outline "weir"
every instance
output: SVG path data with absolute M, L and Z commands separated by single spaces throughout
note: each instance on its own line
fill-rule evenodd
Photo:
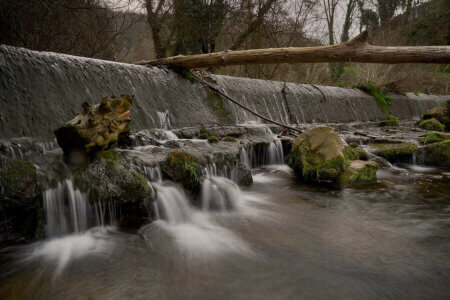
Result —
M 113 95 L 130 94 L 135 95 L 135 101 L 132 112 L 132 129 L 160 128 L 164 129 L 213 124 L 230 125 L 259 121 L 257 118 L 210 91 L 198 83 L 194 83 L 169 70 L 93 59 L 60 54 L 34 51 L 2 45 L 0 49 L 0 102 L 3 109 L 0 114 L 0 138 L 8 138 L 30 136 L 51 138 L 55 129 L 78 113 L 83 102 L 97 103 L 102 97 Z M 357 89 L 353 89 L 305 84 L 289 83 L 285 86 L 283 82 L 213 75 L 219 87 L 223 92 L 263 115 L 283 123 L 329 123 L 377 121 L 385 118 L 373 97 Z M 420 116 L 429 108 L 444 102 L 449 96 L 417 94 L 393 94 L 392 113 L 402 120 L 411 120 Z

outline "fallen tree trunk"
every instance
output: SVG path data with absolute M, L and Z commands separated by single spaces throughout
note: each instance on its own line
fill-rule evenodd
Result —
M 385 63 L 389 64 L 400 63 L 439 63 L 446 64 L 450 63 L 450 46 L 407 46 L 397 47 L 375 46 L 368 44 L 368 34 L 366 30 L 350 41 L 336 45 L 328 46 L 306 47 L 275 48 L 237 51 L 225 51 L 216 53 L 187 56 L 177 56 L 140 62 L 136 64 L 151 66 L 169 66 L 187 68 L 203 68 L 236 65 L 263 64 L 290 63 L 309 63 L 342 62 Z

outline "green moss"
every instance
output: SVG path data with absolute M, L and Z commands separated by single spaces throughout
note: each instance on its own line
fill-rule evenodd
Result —
M 201 139 L 205 139 L 205 140 L 209 139 L 209 134 L 207 133 L 201 133 L 199 137 Z
M 149 196 L 150 194 L 150 190 L 147 181 L 144 176 L 135 171 L 133 171 L 132 176 L 133 179 L 131 180 L 130 184 L 125 185 L 122 187 L 130 200 L 133 202 L 139 201 Z
M 207 101 L 208 105 L 212 108 L 214 112 L 221 120 L 221 121 L 225 122 L 229 121 L 229 113 L 226 109 L 223 103 L 222 99 L 220 95 L 208 89 L 207 94 Z
M 355 149 L 358 154 L 360 160 L 368 160 L 368 156 L 366 152 L 367 151 L 365 151 L 361 148 L 359 147 Z
M 344 157 L 345 165 L 348 165 L 350 162 L 351 161 L 359 159 L 359 157 L 358 152 L 354 148 L 347 146 L 344 149 Z
M 6 171 L 1 174 L 2 183 L 6 189 L 11 188 L 11 193 L 15 193 L 14 189 L 26 178 L 30 179 L 33 181 L 37 180 L 37 172 L 35 166 L 31 162 L 20 160 L 9 160 L 10 164 Z
M 95 159 L 97 159 L 111 166 L 115 167 L 117 166 L 117 162 L 120 156 L 120 154 L 118 151 L 114 150 L 110 149 L 112 150 L 103 150 L 96 153 Z
M 363 165 L 359 162 L 355 162 L 358 166 L 353 168 L 353 164 L 346 168 L 339 178 L 339 182 L 344 185 L 348 185 L 355 186 L 368 184 L 376 182 L 376 177 L 378 166 L 375 162 L 365 162 Z
M 397 120 L 399 119 L 391 119 L 387 120 L 379 122 L 379 126 L 383 127 L 386 126 L 398 126 L 399 121 Z
M 368 81 L 364 83 L 359 85 L 358 88 L 365 91 L 370 94 L 374 97 L 380 109 L 383 113 L 385 116 L 387 120 L 394 120 L 398 119 L 394 116 L 393 116 L 390 110 L 389 106 L 392 100 L 392 96 L 381 89 L 375 82 L 371 81 Z
M 359 145 L 355 142 L 351 142 L 349 145 L 350 147 L 355 148 L 359 147 Z
M 218 143 L 219 141 L 219 139 L 215 136 L 211 136 L 208 138 L 208 142 L 211 143 Z
M 201 169 L 197 159 L 190 154 L 184 151 L 180 150 L 172 150 L 168 155 L 166 163 L 169 170 L 174 180 L 181 181 L 184 187 L 193 190 L 198 190 L 199 188 L 201 173 Z
M 237 142 L 236 138 L 229 136 L 227 136 L 223 138 L 223 141 L 232 142 Z
M 436 119 L 434 118 L 429 119 L 423 120 L 419 122 L 419 127 L 426 130 L 443 132 L 445 129 L 445 125 L 444 125 Z
M 450 140 L 450 135 L 448 135 L 432 132 L 434 133 L 428 133 L 422 138 L 418 141 L 422 144 L 430 144 L 438 142 L 441 142 L 446 140 Z
M 375 143 L 370 145 L 377 148 L 375 154 L 384 158 L 392 162 L 409 160 L 414 152 L 418 150 L 417 146 L 411 143 L 401 143 L 391 144 L 385 143 L 387 144 Z
M 431 144 L 424 147 L 425 155 L 425 164 L 443 167 L 450 167 L 450 140 L 445 141 Z
M 308 148 L 304 141 L 298 143 L 294 143 L 293 147 L 287 159 L 288 163 L 300 177 L 306 180 L 334 180 L 343 170 L 345 162 L 343 157 L 335 157 L 327 160 L 321 153 L 316 153 L 315 151 L 307 150 Z

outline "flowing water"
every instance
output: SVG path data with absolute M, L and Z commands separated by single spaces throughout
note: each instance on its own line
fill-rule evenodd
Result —
M 58 211 L 60 203 L 54 199 L 59 192 L 70 209 L 62 220 L 54 220 L 48 224 L 59 223 L 60 228 L 77 226 L 70 235 L 61 235 L 61 231 L 54 232 L 52 224 L 48 228 L 51 238 L 34 244 L 4 249 L 1 254 L 1 268 L 0 295 L 1 299 L 18 298 L 51 299 L 173 299 L 177 298 L 200 299 L 269 299 L 312 298 L 377 299 L 381 298 L 402 299 L 446 299 L 450 293 L 450 184 L 448 171 L 413 165 L 402 165 L 402 174 L 385 169 L 379 171 L 379 184 L 375 187 L 363 189 L 337 189 L 327 186 L 310 186 L 299 183 L 286 165 L 269 165 L 253 169 L 254 183 L 249 187 L 239 189 L 233 181 L 221 176 L 214 166 L 208 167 L 207 183 L 202 186 L 200 206 L 192 206 L 188 196 L 178 185 L 162 180 L 159 168 L 147 168 L 145 173 L 157 197 L 157 220 L 141 228 L 138 233 L 131 233 L 105 224 L 86 230 L 84 219 L 91 220 L 96 209 L 69 205 L 72 199 L 79 199 L 79 205 L 84 205 L 85 195 L 73 189 L 68 181 L 47 192 L 45 200 L 48 212 Z

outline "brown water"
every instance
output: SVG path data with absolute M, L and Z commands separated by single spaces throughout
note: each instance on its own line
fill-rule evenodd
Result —
M 450 171 L 414 166 L 399 166 L 404 169 L 378 171 L 379 183 L 377 187 L 365 189 L 339 189 L 323 186 L 309 186 L 299 183 L 286 166 L 271 166 L 270 168 L 254 170 L 255 184 L 241 191 L 236 209 L 230 212 L 205 212 L 189 206 L 189 220 L 173 224 L 160 220 L 141 229 L 138 234 L 128 233 L 112 227 L 92 229 L 83 234 L 68 236 L 31 245 L 5 249 L 1 253 L 0 299 L 264 299 L 381 299 L 448 299 L 450 295 Z

